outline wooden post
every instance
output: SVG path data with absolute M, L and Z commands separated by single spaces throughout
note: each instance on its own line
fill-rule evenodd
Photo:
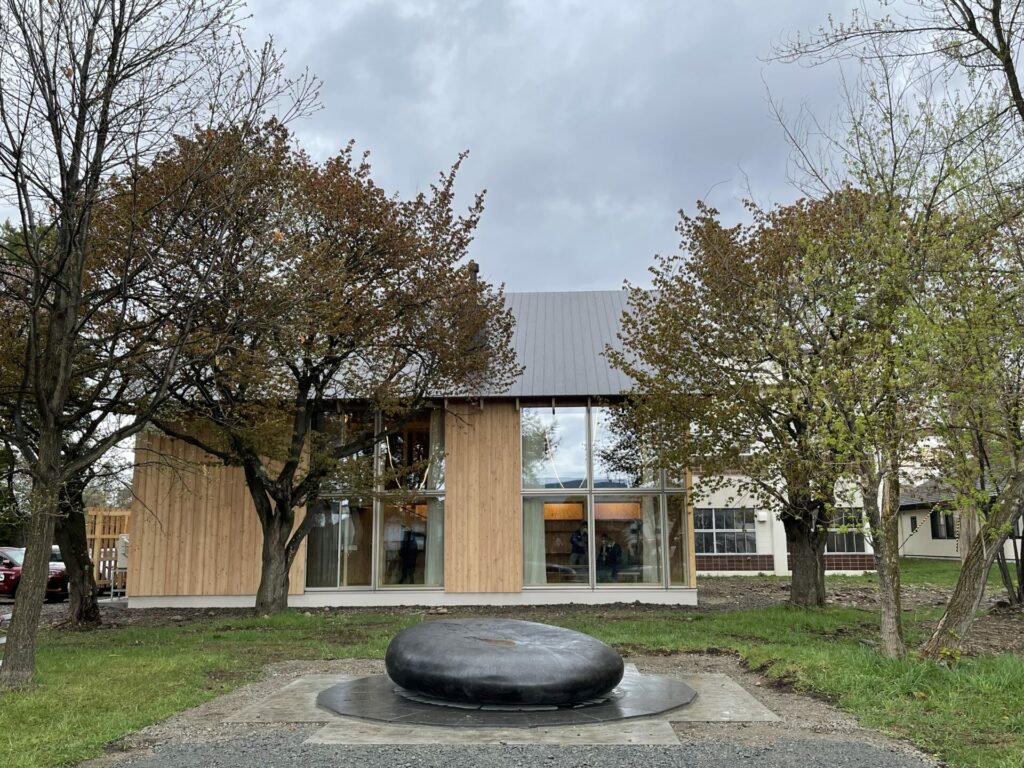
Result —
M 688 554 L 688 587 L 696 587 L 696 558 L 695 543 L 694 520 L 694 508 L 692 498 L 693 474 L 691 469 L 687 467 L 685 475 L 686 513 L 688 532 L 688 543 L 689 547 Z

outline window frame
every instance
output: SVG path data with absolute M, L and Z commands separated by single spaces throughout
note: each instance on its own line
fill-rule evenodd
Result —
M 868 539 L 865 529 L 865 521 L 863 509 L 856 507 L 841 507 L 836 510 L 842 510 L 844 520 L 854 515 L 857 519 L 857 527 L 852 523 L 841 522 L 839 526 L 830 527 L 827 532 L 825 554 L 830 555 L 852 555 L 867 554 Z M 859 541 L 861 549 L 847 549 L 839 550 L 830 548 L 830 541 L 835 537 L 843 537 L 845 543 L 848 536 L 853 536 L 855 542 Z M 840 531 L 842 527 L 852 528 L 852 530 Z
M 956 520 L 953 512 L 946 511 L 940 508 L 933 507 L 929 514 L 931 539 L 937 541 L 944 541 L 955 540 L 958 538 Z
M 694 555 L 711 556 L 738 556 L 757 555 L 756 519 L 757 507 L 701 507 L 694 509 L 693 537 L 694 547 Z M 752 533 L 754 537 L 754 552 L 719 552 L 717 533 Z M 742 528 L 717 528 L 717 511 L 750 512 L 752 519 L 750 529 Z M 710 533 L 712 537 L 712 543 L 713 551 L 696 553 L 696 542 L 698 533 Z M 701 511 L 711 511 L 712 528 L 697 528 L 697 514 Z
M 384 463 L 389 449 L 386 438 L 374 443 L 372 456 L 374 480 L 372 495 L 372 538 L 371 577 L 369 586 L 304 587 L 305 592 L 355 592 L 409 590 L 444 592 L 444 571 L 442 567 L 442 579 L 439 585 L 413 584 L 382 584 L 381 566 L 383 539 L 383 507 L 393 504 L 399 499 L 440 499 L 443 511 L 446 494 L 444 484 L 438 490 L 408 489 L 404 491 L 384 487 Z M 320 494 L 320 501 L 332 501 L 360 496 L 350 490 L 339 488 L 332 488 Z M 375 434 L 380 434 L 384 427 L 384 414 L 376 409 L 373 422 Z M 439 409 L 446 412 L 444 404 L 432 401 L 423 406 L 425 410 Z M 443 462 L 447 443 L 446 433 L 441 458 Z M 445 419 L 442 419 L 442 429 L 446 428 Z
M 690 544 L 686 553 L 685 568 L 688 576 L 686 585 L 671 583 L 671 569 L 668 535 L 668 496 L 683 496 L 685 510 L 691 510 L 688 488 L 669 483 L 665 469 L 656 469 L 656 482 L 649 486 L 633 487 L 595 487 L 594 469 L 595 409 L 616 407 L 615 403 L 593 402 L 590 397 L 585 400 L 569 399 L 556 403 L 553 397 L 550 401 L 528 401 L 515 403 L 520 425 L 518 443 L 520 474 L 519 483 L 520 530 L 525 531 L 525 500 L 529 497 L 539 497 L 566 494 L 584 497 L 588 539 L 588 583 L 577 585 L 522 585 L 522 591 L 560 589 L 589 590 L 666 590 L 693 589 L 695 585 L 690 577 L 694 555 L 692 515 L 686 514 L 686 536 Z M 661 580 L 657 583 L 601 583 L 597 581 L 595 506 L 595 497 L 628 497 L 643 496 L 656 498 L 659 530 Z M 526 488 L 522 474 L 523 450 L 522 429 L 523 411 L 527 409 L 553 410 L 584 407 L 586 432 L 586 482 L 583 487 L 558 489 L 544 488 Z M 525 567 L 525 543 L 519 558 Z

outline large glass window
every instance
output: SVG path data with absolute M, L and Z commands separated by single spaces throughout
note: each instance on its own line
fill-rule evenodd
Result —
M 756 554 L 755 514 L 753 509 L 737 508 L 697 508 L 694 514 L 694 530 L 695 552 L 699 554 Z
M 689 584 L 690 573 L 689 564 L 689 542 L 687 498 L 684 494 L 668 494 L 666 498 L 667 538 L 669 577 L 669 584 L 676 586 L 684 586 Z
M 443 498 L 433 497 L 406 503 L 383 505 L 381 513 L 381 549 L 380 580 L 382 585 L 406 585 L 439 586 L 443 584 Z
M 689 584 L 689 534 L 685 492 L 666 492 L 664 473 L 656 469 L 654 458 L 611 406 L 547 406 L 521 408 L 524 585 L 528 586 L 563 585 L 613 588 L 617 585 L 684 586 Z
M 373 514 L 372 504 L 355 499 L 342 498 L 321 501 L 313 514 L 313 525 L 309 532 L 307 540 L 307 587 L 322 587 L 370 586 L 372 570 Z
M 444 413 L 442 409 L 436 408 L 422 411 L 396 425 L 384 442 L 383 449 L 381 480 L 384 488 L 426 491 L 438 491 L 444 488 Z
M 588 472 L 587 429 L 587 409 L 583 407 L 536 408 L 524 407 L 521 411 L 522 467 L 523 487 L 527 489 L 575 489 L 587 487 Z
M 332 444 L 344 452 L 354 451 L 351 460 L 345 462 L 335 488 L 316 508 L 307 542 L 306 587 L 314 588 L 410 586 L 443 586 L 444 571 L 444 410 L 432 407 L 399 419 L 358 411 L 328 418 L 319 433 L 324 437 L 326 449 Z M 373 437 L 386 431 L 387 437 L 375 445 Z
M 658 480 L 653 458 L 647 447 L 632 429 L 620 418 L 618 409 L 606 407 L 593 407 L 592 411 L 594 444 L 593 454 L 594 488 L 628 488 L 655 487 Z
M 523 501 L 524 537 L 524 584 L 532 586 L 551 584 L 589 584 L 589 534 L 587 522 L 587 496 L 526 496 Z
M 659 497 L 652 495 L 637 496 L 599 496 L 594 501 L 596 576 L 597 583 L 658 584 L 662 583 L 662 554 Z

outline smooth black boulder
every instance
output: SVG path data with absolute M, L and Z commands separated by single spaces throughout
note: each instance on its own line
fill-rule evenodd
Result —
M 403 630 L 389 644 L 385 661 L 388 675 L 399 686 L 426 696 L 456 701 L 498 705 L 518 704 L 563 706 L 601 697 L 617 686 L 625 673 L 622 658 L 613 648 L 588 635 L 567 629 L 527 621 L 494 619 L 455 619 L 423 622 Z

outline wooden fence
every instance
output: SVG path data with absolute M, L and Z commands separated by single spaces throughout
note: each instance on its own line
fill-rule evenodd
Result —
M 117 575 L 117 542 L 120 535 L 128 532 L 130 510 L 123 508 L 101 507 L 91 507 L 87 509 L 86 524 L 87 539 L 97 585 L 102 588 L 113 586 L 118 589 L 123 589 L 124 574 Z M 121 583 L 111 584 L 112 579 Z

